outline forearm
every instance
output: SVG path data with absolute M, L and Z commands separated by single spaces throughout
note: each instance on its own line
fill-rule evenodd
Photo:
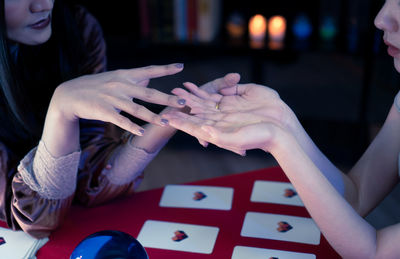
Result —
M 376 253 L 376 230 L 365 221 L 346 201 L 332 185 L 309 157 L 298 142 L 290 134 L 285 134 L 279 143 L 270 151 L 282 168 L 295 188 L 312 217 L 315 221 L 324 235 L 333 247 L 345 258 L 369 258 Z
M 293 115 L 290 117 L 292 118 L 290 123 L 288 123 L 289 132 L 291 132 L 296 139 L 297 143 L 301 147 L 303 151 L 313 163 L 324 175 L 335 188 L 341 195 L 345 195 L 345 186 L 351 186 L 351 183 L 348 177 L 341 172 L 321 151 L 315 144 L 296 117 Z
M 46 118 L 42 138 L 37 147 L 29 152 L 20 163 L 18 168 L 25 183 L 29 185 L 31 189 L 35 191 L 44 198 L 51 199 L 63 199 L 72 195 L 76 187 L 76 180 L 80 156 L 79 133 L 79 124 L 78 120 L 66 120 L 59 111 L 55 108 L 54 104 L 50 104 Z
M 159 151 L 168 141 L 172 137 L 177 130 L 168 126 L 163 127 L 151 124 L 149 124 L 144 126 L 145 132 L 143 136 L 135 136 L 131 135 L 127 143 L 120 147 L 110 159 L 107 163 L 110 165 L 107 173 L 107 177 L 112 183 L 120 185 L 125 184 L 132 181 L 138 177 L 140 177 L 142 172 L 148 164 L 152 161 Z
M 131 139 L 131 145 L 141 149 L 145 150 L 150 153 L 154 153 L 159 151 L 169 140 L 176 132 L 176 129 L 168 126 L 163 127 L 151 124 L 149 124 L 144 126 L 145 132 L 143 136 L 136 136 Z

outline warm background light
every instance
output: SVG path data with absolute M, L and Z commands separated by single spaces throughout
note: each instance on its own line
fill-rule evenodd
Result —
M 280 16 L 274 16 L 270 18 L 268 26 L 268 30 L 269 36 L 271 40 L 280 41 L 282 41 L 285 35 L 286 27 L 286 20 L 284 17 Z
M 264 40 L 266 32 L 267 24 L 265 17 L 259 14 L 257 14 L 250 19 L 249 24 L 249 30 L 250 38 L 253 40 Z
M 231 38 L 236 39 L 242 38 L 245 33 L 246 26 L 245 23 L 243 16 L 239 13 L 232 13 L 230 16 L 226 25 L 226 27 L 228 34 Z

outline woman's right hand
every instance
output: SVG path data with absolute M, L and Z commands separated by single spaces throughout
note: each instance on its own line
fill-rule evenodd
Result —
M 181 108 L 185 106 L 185 101 L 177 96 L 169 95 L 153 89 L 146 88 L 150 79 L 175 74 L 183 70 L 183 64 L 169 64 L 171 65 L 151 66 L 133 69 L 119 70 L 84 76 L 65 82 L 56 89 L 51 101 L 48 113 L 54 113 L 68 121 L 76 121 L 80 118 L 94 120 L 99 120 L 112 123 L 134 134 L 139 135 L 143 135 L 143 129 L 126 117 L 119 113 L 123 111 L 135 117 L 143 120 L 147 122 L 162 126 L 166 123 L 160 116 L 152 112 L 143 106 L 133 102 L 132 99 L 139 99 L 147 102 L 174 107 Z
M 190 92 L 184 90 L 179 88 L 173 90 L 173 93 L 185 99 L 193 115 L 189 115 L 178 112 L 172 112 L 162 115 L 170 121 L 170 125 L 208 142 L 243 155 L 247 149 L 261 148 L 269 152 L 276 141 L 276 133 L 290 130 L 290 125 L 295 116 L 291 110 L 280 98 L 276 91 L 264 86 L 253 84 L 240 84 L 219 90 L 220 94 L 208 95 L 195 85 L 191 83 L 186 83 L 185 86 Z

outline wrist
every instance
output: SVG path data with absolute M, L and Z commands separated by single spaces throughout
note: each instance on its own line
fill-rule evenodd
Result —
M 287 104 L 282 101 L 282 106 L 283 104 L 282 110 L 283 115 L 281 117 L 281 124 L 282 128 L 291 133 L 297 132 L 295 131 L 297 130 L 299 123 L 297 117 L 293 111 Z
M 58 99 L 52 98 L 47 112 L 44 126 L 42 136 L 42 140 L 45 144 L 51 154 L 55 157 L 59 157 L 73 152 L 79 150 L 80 146 L 79 141 L 79 118 L 72 116 L 68 119 L 68 115 L 64 113 L 57 102 Z
M 64 122 L 76 123 L 75 122 L 79 121 L 79 117 L 74 114 L 72 107 L 72 102 L 68 100 L 68 90 L 66 85 L 62 84 L 55 89 L 55 90 L 51 99 L 47 113 L 47 116 Z
M 293 135 L 288 130 L 278 126 L 275 125 L 265 130 L 265 132 L 267 136 L 265 140 L 260 148 L 261 149 L 266 152 L 273 154 L 280 150 L 284 147 L 288 146 L 293 137 Z
M 268 150 L 264 149 L 262 149 L 266 152 L 268 152 L 276 159 L 282 156 L 282 154 L 288 154 L 288 152 L 290 152 L 291 147 L 296 144 L 296 140 L 294 136 L 287 132 L 281 131 L 277 133 L 272 145 L 270 145 Z

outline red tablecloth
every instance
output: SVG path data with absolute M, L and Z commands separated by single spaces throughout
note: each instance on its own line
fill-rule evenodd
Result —
M 247 211 L 272 213 L 306 217 L 310 217 L 308 213 L 304 207 L 282 205 L 276 204 L 250 202 L 251 191 L 256 180 L 264 180 L 288 182 L 288 180 L 280 168 L 276 167 L 189 183 L 189 185 L 204 185 L 230 187 L 234 187 L 234 195 L 232 209 L 228 211 L 201 209 L 186 209 L 161 207 L 158 205 L 164 188 L 162 188 L 138 193 L 129 198 L 117 200 L 95 208 L 86 208 L 78 206 L 74 206 L 60 229 L 51 234 L 50 240 L 37 254 L 38 259 L 53 259 L 68 258 L 77 244 L 88 235 L 101 230 L 119 230 L 137 237 L 144 222 L 149 219 L 220 227 L 220 229 L 213 252 L 211 255 L 150 248 L 146 248 L 150 259 L 211 258 L 220 259 L 231 258 L 233 250 L 236 245 L 292 251 L 298 252 L 313 253 L 320 259 L 340 258 L 327 242 L 322 235 L 320 245 L 315 245 L 264 239 L 244 237 L 240 236 L 243 221 Z

